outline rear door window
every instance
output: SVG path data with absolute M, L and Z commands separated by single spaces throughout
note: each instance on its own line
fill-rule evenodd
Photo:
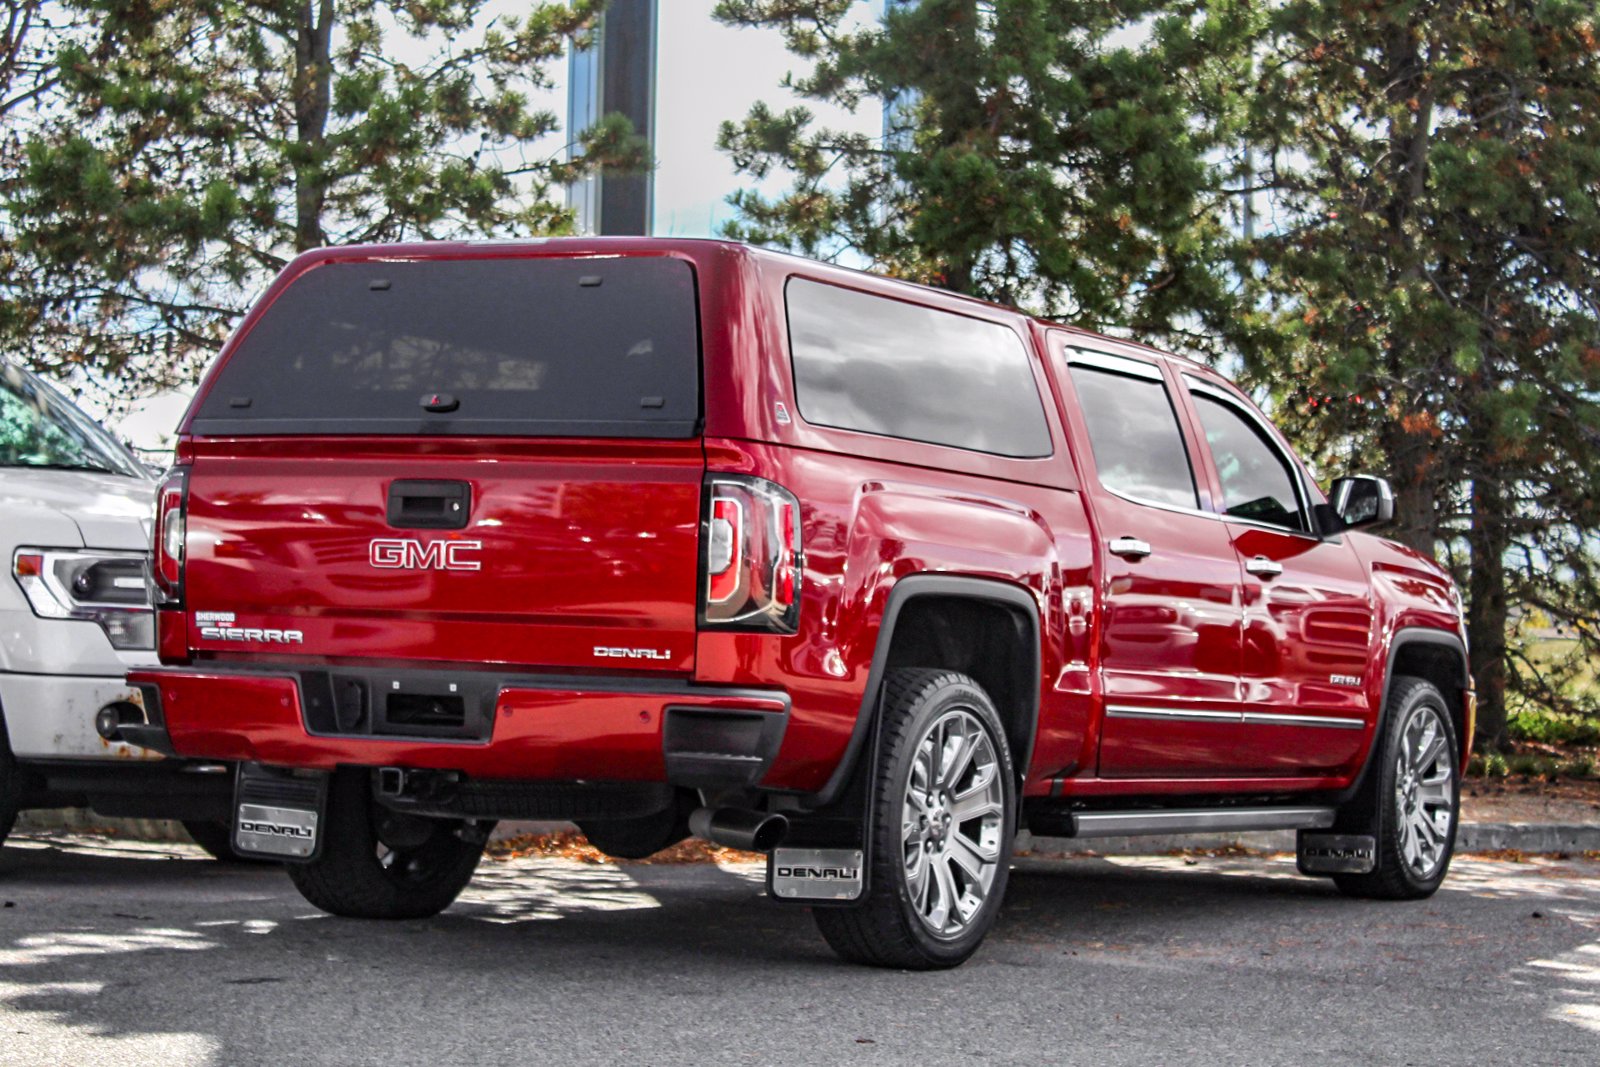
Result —
M 1136 501 L 1197 510 L 1199 505 L 1194 475 L 1177 417 L 1158 367 L 1137 360 L 1095 356 L 1093 364 L 1071 361 L 1070 374 L 1089 435 L 1099 479 L 1106 488 Z
M 523 258 L 335 262 L 315 267 L 290 284 L 265 311 L 220 370 L 195 417 L 194 431 L 203 434 L 457 434 L 687 438 L 697 433 L 700 414 L 700 349 L 695 280 L 690 265 L 669 257 Z
M 1027 346 L 1016 332 L 1001 324 L 795 277 L 787 283 L 786 297 L 797 401 L 802 415 L 811 424 L 937 444 L 1009 457 L 1026 458 L 1050 456 L 1052 445 Z

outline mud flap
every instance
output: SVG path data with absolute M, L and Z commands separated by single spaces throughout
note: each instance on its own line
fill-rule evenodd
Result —
M 873 791 L 879 759 L 881 711 L 881 692 L 868 741 L 844 791 L 825 809 L 812 812 L 785 811 L 790 826 L 781 846 L 768 854 L 766 882 L 769 897 L 775 901 L 819 907 L 851 907 L 865 899 L 870 880 L 871 843 L 874 831 L 875 798 Z
M 236 778 L 233 829 L 233 846 L 240 854 L 294 862 L 310 862 L 320 854 L 329 775 L 318 772 L 294 772 L 251 763 L 239 764 Z
M 1337 874 L 1367 874 L 1374 869 L 1376 862 L 1376 837 L 1369 834 L 1342 834 L 1301 830 L 1297 836 L 1297 866 L 1301 873 L 1310 876 L 1321 876 Z

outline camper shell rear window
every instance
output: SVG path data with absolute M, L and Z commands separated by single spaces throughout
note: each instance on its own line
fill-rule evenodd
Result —
M 695 277 L 691 265 L 673 257 L 641 257 L 421 259 L 332 262 L 312 268 L 284 289 L 239 343 L 216 377 L 195 416 L 191 431 L 199 435 L 420 434 L 688 438 L 698 433 L 701 415 L 700 346 Z

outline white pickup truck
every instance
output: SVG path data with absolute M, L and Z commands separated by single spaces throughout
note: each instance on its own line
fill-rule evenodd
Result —
M 226 825 L 231 789 L 230 767 L 170 759 L 113 738 L 129 692 L 123 678 L 128 669 L 155 664 L 155 636 L 146 573 L 155 484 L 149 471 L 124 447 L 45 382 L 0 359 L 0 554 L 11 575 L 0 583 L 0 843 L 10 831 L 19 809 L 86 806 L 106 815 L 180 819 L 202 848 L 221 858 L 232 858 Z

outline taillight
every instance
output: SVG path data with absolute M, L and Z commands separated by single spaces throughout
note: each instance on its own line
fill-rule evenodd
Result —
M 182 602 L 186 528 L 186 470 L 180 468 L 172 471 L 158 489 L 152 552 L 152 577 L 158 605 L 175 606 Z
M 797 629 L 803 573 L 799 504 L 791 493 L 768 480 L 738 475 L 714 475 L 708 480 L 703 531 L 703 582 L 700 621 L 705 628 L 793 633 Z

